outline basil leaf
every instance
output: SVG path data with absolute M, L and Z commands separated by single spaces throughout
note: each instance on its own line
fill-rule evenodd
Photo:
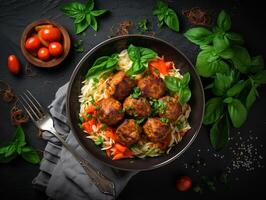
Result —
M 229 47 L 229 42 L 227 38 L 228 37 L 223 36 L 225 35 L 220 34 L 216 34 L 213 40 L 213 42 L 214 50 L 218 53 L 223 51 Z
M 244 40 L 242 36 L 236 33 L 232 32 L 229 32 L 224 35 L 230 40 L 230 43 L 238 45 L 242 45 L 244 44 Z
M 165 76 L 164 83 L 165 81 L 166 86 L 170 91 L 175 92 L 176 92 L 181 89 L 181 80 L 175 77 L 169 76 Z
M 223 10 L 219 13 L 217 20 L 217 23 L 218 27 L 222 29 L 224 31 L 228 31 L 231 27 L 231 19 L 229 15 Z
M 213 56 L 213 49 L 205 49 L 198 54 L 196 62 L 196 69 L 199 74 L 200 75 L 204 77 L 210 77 L 216 74 L 217 73 L 221 73 L 228 74 L 229 72 L 229 67 L 227 63 L 220 59 L 219 58 L 218 56 L 214 56 L 213 58 L 215 59 L 211 60 L 210 61 L 210 57 Z
M 177 16 L 175 12 L 175 11 L 169 8 L 168 11 L 168 13 L 165 19 L 164 20 L 167 26 L 171 29 L 177 32 L 179 31 L 179 21 Z
M 215 78 L 214 80 L 214 84 L 212 90 L 213 94 L 215 94 L 217 96 L 223 96 L 230 87 L 232 83 L 233 79 L 232 80 L 232 76 L 225 75 L 220 73 L 217 73 Z
M 233 58 L 234 54 L 234 50 L 233 52 L 232 48 L 229 47 L 224 50 L 218 53 L 220 57 L 225 59 L 229 59 Z
M 181 80 L 181 84 L 184 85 L 188 85 L 190 81 L 190 76 L 189 72 L 186 72 L 183 76 L 183 78 Z
M 188 40 L 195 44 L 200 45 L 206 45 L 211 43 L 213 39 L 214 34 L 213 36 L 212 32 L 207 29 L 203 27 L 195 27 L 197 28 L 192 28 L 187 31 L 184 35 Z
M 246 86 L 246 82 L 242 80 L 240 80 L 240 81 L 230 88 L 226 93 L 226 94 L 228 97 L 232 97 L 237 95 L 241 93 L 241 92 Z
M 222 98 L 218 97 L 214 97 L 214 98 L 209 99 L 206 104 L 205 110 L 205 114 L 203 120 L 203 124 L 207 125 L 215 122 L 221 117 L 224 112 L 224 106 Z
M 33 164 L 37 164 L 40 163 L 40 157 L 39 155 L 35 150 L 28 146 L 24 147 L 23 147 L 21 152 L 21 156 L 24 157 L 22 158 L 29 162 Z
M 223 117 L 213 124 L 213 125 L 210 131 L 210 139 L 212 147 L 216 149 L 217 150 L 219 150 L 223 148 L 227 145 L 229 138 L 230 126 L 229 121 L 227 116 L 225 117 Z
M 263 70 L 261 71 L 255 75 L 253 76 L 252 77 L 253 81 L 254 79 L 255 84 L 259 85 L 264 84 L 266 84 L 266 70 Z
M 74 21 L 74 24 L 77 24 L 81 22 L 85 19 L 86 15 L 83 13 L 79 14 L 77 14 Z
M 179 31 L 179 21 L 175 11 L 173 9 L 169 8 L 167 4 L 163 1 L 162 0 L 158 0 L 153 10 L 153 15 L 157 16 L 159 21 L 159 26 L 161 27 L 164 23 L 171 29 L 177 32 Z
M 26 146 L 25 136 L 24 132 L 21 126 L 17 126 L 15 136 L 13 140 L 15 142 L 13 142 L 17 147 L 17 151 L 20 151 L 20 148 L 24 146 L 25 144 Z
M 190 100 L 191 96 L 191 92 L 189 88 L 187 86 L 186 88 L 182 88 L 179 92 L 179 101 L 181 105 L 183 105 Z
M 247 97 L 246 100 L 245 104 L 248 110 L 250 110 L 251 106 L 253 105 L 256 100 L 257 92 L 256 88 L 252 87 L 251 86 L 250 92 L 249 92 Z
M 249 54 L 247 50 L 244 48 L 240 46 L 233 46 L 232 48 L 234 52 L 234 58 L 233 56 L 232 61 L 234 65 L 234 67 L 242 73 L 247 73 L 251 64 L 251 59 Z
M 110 57 L 108 56 L 104 56 L 97 59 L 92 66 L 88 71 L 86 75 L 86 78 L 87 80 L 99 75 L 103 73 L 109 72 L 113 71 L 116 67 L 118 62 L 118 54 L 114 54 Z
M 78 34 L 79 34 L 85 30 L 89 27 L 89 25 L 86 19 L 85 19 L 79 23 L 75 23 L 75 33 Z
M 131 44 L 128 48 L 128 54 L 131 61 L 132 59 L 133 63 L 131 67 L 126 73 L 131 76 L 131 75 L 135 75 L 141 73 L 147 69 L 148 65 L 148 61 L 156 57 L 157 55 L 157 53 L 150 49 L 141 47 L 138 47 Z
M 231 103 L 233 100 L 233 98 L 232 97 L 228 97 L 224 99 L 223 102 L 229 104 L 227 103 Z
M 243 104 L 237 99 L 233 99 L 233 101 L 232 102 L 228 104 L 228 112 L 231 119 L 232 123 L 235 128 L 237 128 L 241 127 L 246 120 L 247 118 L 247 110 Z
M 83 4 L 75 2 L 71 3 L 64 4 L 61 8 L 61 11 L 65 12 L 63 13 L 69 16 L 70 17 L 74 18 L 79 14 L 85 10 L 85 6 Z
M 93 10 L 95 11 L 91 11 L 91 15 L 95 16 L 99 16 L 107 12 L 107 10 Z
M 251 61 L 250 70 L 252 73 L 256 73 L 262 70 L 263 70 L 264 66 L 264 60 L 262 56 L 256 56 L 252 58 Z
M 5 155 L 1 154 L 0 155 L 0 163 L 8 163 L 15 159 L 17 155 L 17 153 L 13 153 L 15 154 L 12 154 L 6 157 Z
M 94 31 L 97 31 L 98 27 L 98 25 L 95 17 L 91 15 L 91 22 L 90 26 L 92 27 Z
M 86 7 L 86 11 L 92 11 L 94 7 L 94 0 L 88 0 L 85 7 Z

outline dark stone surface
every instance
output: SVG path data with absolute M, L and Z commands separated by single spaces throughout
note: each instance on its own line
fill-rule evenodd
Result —
M 96 33 L 90 29 L 80 36 L 76 36 L 73 31 L 72 20 L 61 13 L 58 7 L 65 1 L 55 0 L 39 1 L 35 0 L 21 1 L 17 0 L 1 1 L 0 0 L 0 67 L 0 80 L 6 80 L 18 94 L 28 88 L 46 106 L 54 99 L 54 94 L 59 87 L 69 80 L 71 74 L 77 63 L 86 52 L 79 54 L 72 51 L 67 60 L 57 68 L 48 70 L 44 69 L 33 68 L 34 77 L 29 77 L 24 73 L 19 77 L 11 76 L 6 67 L 6 59 L 9 54 L 16 54 L 20 59 L 23 65 L 26 63 L 20 51 L 19 45 L 21 33 L 27 24 L 40 18 L 50 18 L 60 23 L 68 29 L 72 38 L 80 38 L 84 40 L 86 50 L 90 50 L 95 45 L 108 38 L 112 26 L 124 20 L 131 20 L 135 22 L 144 17 L 152 22 L 157 37 L 164 39 L 177 47 L 182 51 L 195 63 L 196 47 L 185 39 L 182 33 L 190 26 L 181 14 L 184 9 L 199 6 L 206 9 L 214 16 L 222 9 L 226 9 L 232 17 L 233 30 L 242 34 L 246 41 L 245 45 L 252 55 L 262 54 L 266 59 L 265 18 L 262 3 L 251 1 L 214 1 L 210 0 L 202 1 L 180 1 L 168 1 L 169 5 L 176 10 L 179 15 L 181 23 L 181 33 L 175 33 L 166 28 L 158 30 L 155 17 L 151 15 L 154 1 L 150 0 L 116 0 L 108 1 L 100 0 L 96 1 L 96 7 L 111 10 L 110 14 L 100 17 L 100 30 Z M 175 181 L 178 176 L 184 174 L 190 175 L 194 180 L 198 180 L 202 175 L 212 175 L 230 165 L 232 152 L 228 149 L 221 153 L 226 156 L 222 159 L 218 159 L 213 156 L 210 146 L 206 128 L 203 126 L 197 138 L 189 149 L 178 159 L 172 163 L 159 169 L 140 173 L 133 177 L 118 199 L 142 199 L 146 198 L 153 199 L 189 198 L 212 199 L 232 197 L 245 197 L 261 194 L 265 196 L 263 178 L 265 169 L 256 169 L 250 172 L 242 170 L 236 170 L 230 175 L 232 190 L 225 190 L 223 186 L 217 187 L 217 192 L 207 192 L 201 196 L 191 191 L 187 193 L 176 192 Z M 31 165 L 18 158 L 13 163 L 0 165 L 0 199 L 46 199 L 45 195 L 33 188 L 31 182 L 38 172 L 38 166 Z M 240 130 L 233 129 L 230 134 L 236 137 L 238 130 L 243 138 L 248 137 L 250 133 L 258 137 L 257 144 L 265 144 L 265 135 L 266 119 L 265 115 L 266 87 L 259 88 L 260 96 L 251 110 L 244 126 Z M 9 120 L 9 112 L 10 106 L 0 101 L 0 142 L 4 142 L 14 134 L 14 129 Z M 39 150 L 44 148 L 45 142 L 36 137 L 36 128 L 29 122 L 25 127 L 27 142 Z M 206 160 L 207 166 L 198 172 L 190 167 L 186 169 L 183 163 L 192 161 L 196 159 L 196 151 L 201 150 L 200 156 Z M 265 148 L 259 148 L 259 155 L 265 156 Z M 131 33 L 137 33 L 134 29 Z

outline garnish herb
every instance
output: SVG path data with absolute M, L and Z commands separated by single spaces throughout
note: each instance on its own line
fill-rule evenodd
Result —
M 146 118 L 139 118 L 141 119 L 136 119 L 136 123 L 139 124 L 143 123 L 145 119 Z
M 40 161 L 40 157 L 38 153 L 31 147 L 26 144 L 24 131 L 23 130 L 21 126 L 17 126 L 15 136 L 5 145 L 0 147 L 0 163 L 8 163 L 15 159 L 17 155 L 21 155 L 24 160 L 33 164 L 38 164 Z
M 90 27 L 95 31 L 99 30 L 98 29 L 98 24 L 95 18 L 107 12 L 107 10 L 93 10 L 94 8 L 94 0 L 88 0 L 86 4 L 79 3 L 77 2 L 73 2 L 65 4 L 61 7 L 62 12 L 64 12 L 64 14 L 74 19 L 75 30 L 76 34 L 82 33 L 84 31 L 89 27 Z
M 211 125 L 210 134 L 210 139 L 212 146 L 216 149 L 221 149 L 225 147 L 228 142 L 229 134 L 231 125 L 236 128 L 242 127 L 247 118 L 248 112 L 256 100 L 258 93 L 257 88 L 263 84 L 266 84 L 266 70 L 264 70 L 264 61 L 262 56 L 251 57 L 247 49 L 243 47 L 244 41 L 242 36 L 236 33 L 230 31 L 231 27 L 231 18 L 225 11 L 221 11 L 217 19 L 217 25 L 212 30 L 202 27 L 191 28 L 185 33 L 185 37 L 192 42 L 200 46 L 201 50 L 197 57 L 196 68 L 201 77 L 212 78 L 213 82 L 208 86 L 206 88 L 214 95 L 206 102 L 205 113 L 203 123 L 206 125 Z
M 104 73 L 111 72 L 116 69 L 116 68 L 118 61 L 118 54 L 114 54 L 110 56 L 104 56 L 97 59 L 92 66 L 88 71 L 86 75 L 86 79 L 90 79 L 95 77 L 99 75 Z
M 179 95 L 179 100 L 180 104 L 184 105 L 187 101 L 188 102 L 191 96 L 191 92 L 189 88 L 190 75 L 189 72 L 188 72 L 183 75 L 183 79 L 180 79 L 176 77 L 167 76 L 166 75 L 164 80 L 167 87 L 170 91 L 177 93 L 178 97 Z
M 156 115 L 158 112 L 163 113 L 165 112 L 166 108 L 166 104 L 161 100 L 154 100 L 150 101 L 150 102 L 152 110 L 152 115 Z
M 131 75 L 135 75 L 141 73 L 147 69 L 149 60 L 154 59 L 157 55 L 157 53 L 150 49 L 142 47 L 135 46 L 131 44 L 130 44 L 127 50 L 128 52 L 129 57 L 133 62 L 133 63 L 131 67 L 126 73 L 131 76 Z
M 162 0 L 158 0 L 154 9 L 153 10 L 153 15 L 157 16 L 159 23 L 159 27 L 160 27 L 164 24 L 165 24 L 171 29 L 177 32 L 179 31 L 179 21 L 176 13 L 173 9 L 169 8 L 167 4 L 163 1 Z
M 101 145 L 103 142 L 102 137 L 100 136 L 98 136 L 95 142 L 96 145 Z
M 144 32 L 148 31 L 147 23 L 148 23 L 147 19 L 141 19 L 137 24 L 137 30 L 142 33 L 144 33 Z
M 84 118 L 80 116 L 79 118 L 82 124 L 84 122 Z
M 139 87 L 135 87 L 133 90 L 133 93 L 131 95 L 132 98 L 139 98 L 141 95 L 142 94 L 140 88 Z
M 160 121 L 163 123 L 168 123 L 169 121 L 169 119 L 167 118 L 162 117 L 161 119 L 160 117 Z

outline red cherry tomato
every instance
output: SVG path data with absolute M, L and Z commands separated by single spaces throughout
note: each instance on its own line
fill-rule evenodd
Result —
M 177 190 L 182 191 L 186 191 L 190 189 L 192 185 L 192 181 L 190 177 L 186 176 L 181 176 L 181 177 L 177 179 L 176 184 L 176 186 Z
M 39 49 L 38 52 L 38 58 L 45 61 L 46 60 L 48 60 L 50 56 L 49 50 L 45 47 L 43 47 Z
M 45 28 L 41 30 L 40 29 L 40 34 L 43 39 L 50 42 L 57 41 L 59 41 L 61 38 L 61 33 L 59 29 L 55 27 L 51 27 L 53 28 Z
M 20 63 L 18 59 L 15 55 L 9 55 L 8 58 L 8 68 L 11 73 L 15 75 L 19 74 L 21 67 Z
M 37 36 L 33 36 L 33 37 L 28 38 L 25 44 L 25 48 L 30 51 L 35 51 L 35 50 L 39 49 L 41 43 L 39 38 Z
M 61 55 L 63 51 L 63 47 L 62 47 L 61 43 L 57 42 L 53 42 L 49 44 L 49 51 L 51 55 L 57 57 Z

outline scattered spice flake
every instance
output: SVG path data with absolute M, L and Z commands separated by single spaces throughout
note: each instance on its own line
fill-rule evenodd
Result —
M 125 35 L 128 35 L 129 33 L 129 29 L 134 25 L 132 21 L 130 20 L 126 20 L 121 22 L 115 26 L 112 26 L 111 31 L 111 35 L 110 37 Z
M 28 122 L 29 119 L 25 112 L 20 108 L 15 104 L 17 103 L 15 103 L 10 112 L 10 115 L 12 124 L 13 124 L 17 126 L 18 126 L 27 122 Z
M 0 86 L 2 85 L 4 87 L 0 87 L 0 95 L 1 93 L 3 101 L 7 102 L 8 103 L 9 103 L 16 99 L 16 95 L 15 94 L 9 85 L 5 82 L 1 80 L 0 81 Z
M 196 25 L 209 26 L 211 23 L 211 18 L 205 11 L 198 7 L 195 7 L 190 9 L 182 11 L 182 13 L 188 20 L 191 24 Z
M 35 71 L 34 73 L 31 67 L 31 65 L 28 61 L 25 66 L 25 74 L 30 77 L 32 77 L 36 76 L 36 75 Z

